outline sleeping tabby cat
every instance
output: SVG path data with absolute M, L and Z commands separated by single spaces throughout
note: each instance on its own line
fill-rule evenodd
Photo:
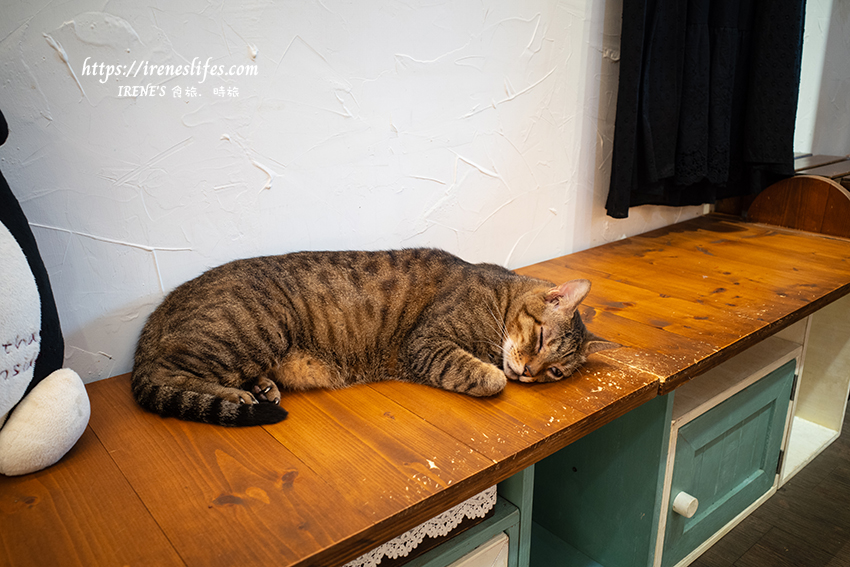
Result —
M 138 342 L 131 382 L 134 395 L 141 406 L 160 415 L 223 425 L 253 425 L 280 422 L 288 413 L 279 406 L 281 389 L 338 388 L 357 383 L 394 379 L 422 383 L 475 396 L 489 396 L 501 392 L 508 379 L 530 382 L 556 381 L 571 374 L 593 352 L 618 346 L 588 333 L 576 308 L 591 288 L 587 279 L 560 284 L 518 275 L 494 264 L 471 264 L 439 249 L 411 249 L 379 252 L 305 252 L 236 261 L 217 267 L 176 288 L 150 316 Z

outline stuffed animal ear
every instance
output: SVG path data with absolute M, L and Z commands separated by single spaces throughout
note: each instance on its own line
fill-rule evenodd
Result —
M 589 332 L 588 331 L 582 349 L 583 353 L 587 356 L 600 351 L 623 347 L 620 344 L 605 340 Z
M 573 312 L 589 293 L 591 286 L 591 282 L 585 279 L 579 279 L 570 281 L 553 288 L 546 294 L 546 300 L 558 306 L 558 309 L 568 313 Z

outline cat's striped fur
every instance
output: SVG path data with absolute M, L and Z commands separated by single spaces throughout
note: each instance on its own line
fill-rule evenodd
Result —
M 219 266 L 176 288 L 152 314 L 140 334 L 131 381 L 134 395 L 142 407 L 161 415 L 224 425 L 252 425 L 278 422 L 287 416 L 279 404 L 281 390 L 322 387 L 337 388 L 361 382 L 394 379 L 422 383 L 475 396 L 499 394 L 508 378 L 524 381 L 552 381 L 569 375 L 594 351 L 618 346 L 588 334 L 576 308 L 591 286 L 583 279 L 558 286 L 489 264 L 470 264 L 446 252 L 429 248 L 380 252 L 306 252 L 241 260 Z

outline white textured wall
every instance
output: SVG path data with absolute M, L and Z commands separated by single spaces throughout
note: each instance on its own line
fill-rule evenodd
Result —
M 808 0 L 806 6 L 806 16 L 800 90 L 794 145 L 796 151 L 830 155 L 850 155 L 850 3 L 846 0 Z
M 524 0 L 479 2 L 469 0 L 237 2 L 175 0 L 142 2 L 74 0 L 61 3 L 0 0 L 0 104 L 10 126 L 10 139 L 0 150 L 0 166 L 27 213 L 49 270 L 65 334 L 67 363 L 89 381 L 129 371 L 136 337 L 147 315 L 170 288 L 208 268 L 234 258 L 298 250 L 440 246 L 473 261 L 490 261 L 517 267 L 688 218 L 703 209 L 635 208 L 628 220 L 616 221 L 604 215 L 615 107 L 621 2 Z M 185 65 L 207 61 L 216 66 L 256 65 L 257 76 L 143 76 L 105 78 L 84 65 Z M 156 96 L 119 96 L 150 85 Z M 194 88 L 198 96 L 186 98 L 185 89 Z

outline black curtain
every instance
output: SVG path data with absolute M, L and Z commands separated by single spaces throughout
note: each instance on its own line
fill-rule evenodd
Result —
M 610 187 L 606 207 L 610 217 L 626 218 L 629 207 L 647 204 L 680 206 L 710 203 L 728 197 L 755 194 L 771 184 L 793 174 L 793 138 L 800 76 L 805 0 L 624 0 L 619 84 Z

